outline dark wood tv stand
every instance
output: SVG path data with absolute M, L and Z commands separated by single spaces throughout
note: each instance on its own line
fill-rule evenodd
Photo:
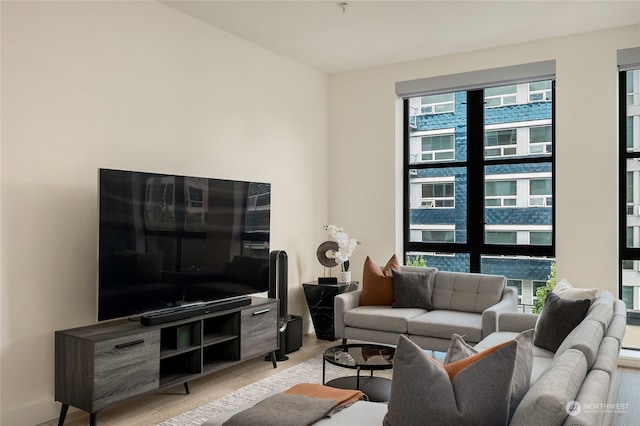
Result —
M 250 305 L 228 309 L 157 325 L 145 326 L 136 321 L 120 320 L 55 332 L 55 400 L 62 403 L 59 426 L 63 425 L 69 405 L 90 412 L 90 425 L 96 425 L 98 412 L 115 404 L 172 386 L 184 384 L 185 390 L 189 394 L 189 381 L 253 358 L 270 354 L 273 365 L 276 369 L 276 352 L 279 348 L 278 329 L 278 303 L 276 299 L 252 298 Z

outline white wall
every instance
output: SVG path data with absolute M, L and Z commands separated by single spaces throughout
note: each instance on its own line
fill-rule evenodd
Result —
M 557 274 L 568 278 L 574 285 L 607 289 L 617 294 L 617 197 L 617 74 L 616 53 L 618 49 L 640 46 L 640 25 L 605 31 L 545 40 L 330 76 L 329 127 L 329 189 L 330 221 L 338 223 L 363 242 L 352 258 L 354 280 L 360 278 L 364 259 L 367 255 L 382 264 L 394 253 L 402 253 L 402 106 L 395 94 L 395 82 L 553 59 L 556 59 L 556 198 L 557 213 L 556 222 Z
M 1 204 L 1 257 L 0 295 L 2 399 L 0 423 L 8 426 L 31 425 L 56 418 L 60 407 L 54 400 L 54 330 L 90 324 L 95 321 L 97 228 L 97 168 L 107 167 L 225 178 L 272 182 L 272 248 L 286 250 L 289 256 L 290 313 L 309 315 L 299 281 L 313 279 L 321 270 L 315 258 L 315 249 L 325 236 L 321 226 L 327 223 L 327 76 L 258 47 L 155 2 L 4 2 L 2 6 L 2 114 L 0 178 Z

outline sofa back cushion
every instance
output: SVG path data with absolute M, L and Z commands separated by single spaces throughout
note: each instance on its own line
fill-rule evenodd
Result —
M 448 272 L 438 271 L 435 279 L 432 300 L 433 309 L 441 309 L 468 312 L 481 313 L 488 308 L 500 302 L 506 283 L 506 277 L 486 274 Z
M 614 300 L 612 294 L 608 291 L 599 291 L 597 294 L 590 307 L 585 318 L 590 318 L 596 320 L 602 325 L 604 334 L 605 333 L 613 317 L 613 310 Z
M 575 399 L 587 373 L 587 363 L 583 354 L 575 349 L 568 349 L 553 361 L 551 368 L 541 375 L 530 387 L 515 412 L 510 424 L 514 426 L 527 425 L 561 425 L 567 417 L 567 404 Z
M 588 369 L 591 369 L 595 361 L 604 333 L 601 324 L 593 319 L 585 318 L 582 322 L 575 327 L 562 342 L 555 353 L 554 359 L 558 358 L 563 352 L 571 348 L 579 350 L 583 353 L 586 359 Z

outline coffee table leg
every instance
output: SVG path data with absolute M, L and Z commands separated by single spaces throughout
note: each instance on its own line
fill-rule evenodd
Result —
M 324 357 L 323 355 L 323 365 L 322 382 L 323 386 L 325 383 L 325 379 L 326 365 L 326 361 Z

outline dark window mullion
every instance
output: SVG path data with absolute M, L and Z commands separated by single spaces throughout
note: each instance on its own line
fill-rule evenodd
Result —
M 467 179 L 467 231 L 470 259 L 470 272 L 481 272 L 481 258 L 484 242 L 484 169 L 485 165 L 484 156 L 484 90 L 474 90 L 467 92 L 467 152 L 468 156 Z
M 406 257 L 406 253 L 409 249 L 406 244 L 410 241 L 410 208 L 409 204 L 410 192 L 409 186 L 410 182 L 409 177 L 409 172 L 412 166 L 409 164 L 410 152 L 409 142 L 410 138 L 409 132 L 411 116 L 410 115 L 410 103 L 409 99 L 405 99 L 403 103 L 404 112 L 403 123 L 403 143 L 404 147 L 403 156 L 403 162 L 404 166 L 403 171 L 403 233 L 404 249 L 403 258 Z

